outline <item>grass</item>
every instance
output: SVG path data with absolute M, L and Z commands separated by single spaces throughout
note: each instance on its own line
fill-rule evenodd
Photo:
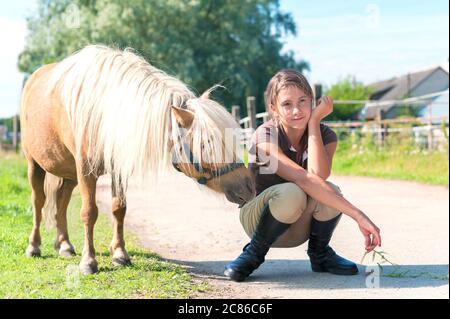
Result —
M 375 147 L 372 143 L 363 142 L 358 145 L 346 140 L 338 141 L 338 147 L 333 159 L 332 174 L 339 175 L 364 176 L 400 180 L 413 181 L 426 184 L 446 186 L 448 187 L 449 183 L 449 155 L 448 150 L 429 152 L 408 144 L 404 145 L 389 145 L 382 149 Z M 246 166 L 248 165 L 248 150 L 243 150 L 243 160 Z
M 412 273 L 408 270 L 402 271 L 402 266 L 392 262 L 386 257 L 387 253 L 382 251 L 372 250 L 372 262 L 376 262 L 381 272 L 383 277 L 394 278 L 406 278 L 415 279 L 419 278 L 428 279 L 444 280 L 449 281 L 449 275 L 447 274 L 445 275 L 428 272 Z M 393 266 L 393 271 L 389 272 L 385 272 L 383 265 L 387 265 Z M 365 252 L 360 262 L 361 265 L 366 257 L 371 253 Z
M 135 238 L 129 235 L 126 236 L 127 247 L 134 265 L 122 268 L 112 266 L 108 246 L 112 237 L 111 223 L 104 214 L 100 214 L 95 229 L 95 242 L 99 267 L 99 273 L 87 276 L 80 275 L 78 269 L 84 234 L 84 229 L 78 214 L 81 202 L 79 194 L 74 193 L 68 212 L 69 232 L 71 240 L 77 250 L 78 256 L 67 259 L 58 256 L 53 248 L 55 230 L 47 231 L 41 226 L 42 242 L 42 258 L 26 258 L 25 252 L 32 223 L 32 213 L 30 203 L 30 192 L 26 175 L 26 162 L 18 156 L 3 156 L 0 160 L 0 298 L 189 298 L 200 292 L 209 289 L 205 282 L 196 283 L 184 268 L 164 261 L 157 255 L 139 247 Z
M 349 141 L 338 142 L 337 150 L 333 160 L 333 173 L 337 175 L 350 175 L 376 177 L 381 178 L 413 181 L 426 184 L 448 186 L 449 172 L 449 155 L 448 150 L 430 152 L 408 144 L 395 144 L 387 145 L 383 148 L 379 148 L 370 143 L 366 143 L 354 144 Z

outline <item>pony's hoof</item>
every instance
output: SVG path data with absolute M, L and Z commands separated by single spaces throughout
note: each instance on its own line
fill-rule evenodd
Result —
M 59 256 L 64 257 L 71 257 L 76 256 L 76 253 L 74 248 L 71 244 L 67 244 L 65 245 L 61 245 L 61 246 L 58 251 Z
M 112 261 L 113 266 L 128 266 L 132 264 L 130 259 L 128 258 L 113 258 Z
M 98 265 L 96 260 L 88 262 L 80 263 L 79 267 L 81 275 L 89 275 L 94 274 L 98 272 Z
M 26 250 L 26 256 L 29 257 L 41 257 L 41 251 L 39 247 L 34 247 L 36 246 L 29 245 Z
M 74 249 L 72 248 L 68 248 L 70 249 L 60 249 L 58 253 L 61 257 L 67 258 L 71 257 L 76 256 L 76 253 Z
M 127 252 L 124 248 L 120 248 L 113 249 L 111 245 L 110 250 L 110 252 L 112 256 L 112 262 L 113 266 L 126 266 L 131 265 L 131 260 Z

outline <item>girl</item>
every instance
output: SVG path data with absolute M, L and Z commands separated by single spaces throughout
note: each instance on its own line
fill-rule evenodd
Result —
M 245 231 L 251 239 L 237 259 L 227 265 L 224 274 L 234 281 L 242 281 L 263 263 L 270 247 L 297 247 L 309 239 L 307 252 L 310 259 L 312 270 L 316 272 L 328 272 L 340 275 L 352 275 L 358 272 L 356 264 L 337 255 L 329 245 L 332 234 L 343 213 L 355 220 L 365 238 L 365 247 L 368 252 L 381 245 L 380 229 L 361 211 L 343 197 L 338 186 L 326 181 L 331 172 L 332 161 L 337 145 L 337 137 L 334 131 L 319 122 L 333 111 L 333 103 L 331 97 L 322 97 L 314 109 L 312 107 L 314 99 L 312 89 L 304 76 L 295 70 L 287 69 L 279 71 L 269 82 L 265 94 L 266 107 L 272 118 L 257 129 L 253 135 L 250 150 L 249 168 L 255 177 L 257 196 L 240 208 L 240 219 Z

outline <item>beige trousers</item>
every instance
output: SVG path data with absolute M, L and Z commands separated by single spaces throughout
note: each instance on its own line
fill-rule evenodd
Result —
M 268 204 L 271 212 L 275 219 L 281 222 L 291 224 L 287 231 L 276 240 L 272 247 L 295 247 L 304 243 L 308 240 L 310 232 L 310 226 L 312 217 L 319 221 L 326 221 L 332 219 L 341 213 L 336 210 L 324 205 L 309 196 L 298 186 L 294 183 L 290 182 L 274 185 L 266 189 L 240 209 L 240 221 L 247 235 L 251 238 L 256 228 L 265 205 Z M 342 195 L 340 188 L 334 184 L 327 181 L 330 186 Z

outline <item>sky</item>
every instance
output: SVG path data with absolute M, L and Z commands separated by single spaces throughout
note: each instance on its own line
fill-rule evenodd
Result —
M 308 78 L 311 82 L 329 85 L 350 74 L 366 84 L 423 69 L 438 64 L 448 62 L 449 42 L 449 5 L 447 0 L 419 1 L 415 0 L 377 1 L 352 0 L 342 1 L 327 0 L 309 1 L 281 0 L 281 7 L 284 11 L 291 12 L 297 25 L 297 36 L 286 39 L 285 49 L 294 51 L 296 57 L 307 60 L 312 68 Z
M 404 74 L 408 72 L 424 69 L 431 66 L 448 62 L 449 48 L 449 5 L 447 0 L 434 0 L 430 1 L 416 0 L 377 1 L 351 0 L 344 1 L 332 0 L 280 0 L 280 6 L 283 11 L 292 13 L 297 26 L 297 35 L 284 38 L 284 50 L 292 50 L 297 59 L 303 59 L 310 63 L 311 71 L 306 74 L 311 83 L 321 83 L 328 86 L 349 75 L 366 84 Z M 23 75 L 17 70 L 17 56 L 24 47 L 26 34 L 26 19 L 37 7 L 35 0 L 16 0 L 12 1 L 0 0 L 0 41 L 3 45 L 0 51 L 0 118 L 11 116 L 18 111 Z

